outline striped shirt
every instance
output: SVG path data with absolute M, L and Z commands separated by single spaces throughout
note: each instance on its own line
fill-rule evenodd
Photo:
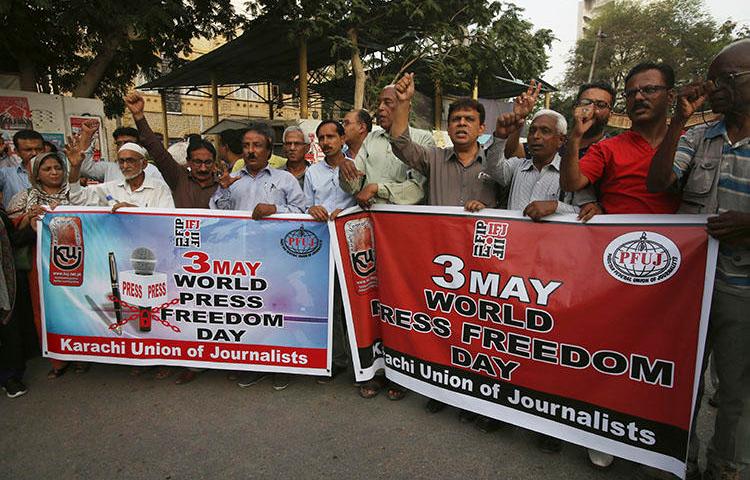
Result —
M 506 140 L 495 137 L 494 142 L 498 144 L 497 148 L 493 150 L 500 158 L 492 158 L 488 156 L 483 171 L 499 184 L 505 187 L 510 186 L 508 202 L 508 209 L 522 211 L 531 203 L 535 201 L 558 201 L 556 213 L 578 213 L 582 205 L 597 201 L 591 186 L 574 194 L 561 192 L 559 180 L 560 176 L 560 155 L 556 153 L 552 161 L 538 170 L 534 165 L 532 159 L 515 157 L 507 159 L 503 156 Z
M 718 181 L 710 188 L 717 188 L 718 213 L 729 211 L 750 212 L 750 136 L 734 143 L 729 139 L 724 121 L 723 120 L 704 128 L 694 128 L 685 133 L 679 141 L 673 164 L 673 169 L 679 180 L 679 185 L 684 185 L 699 168 L 695 168 L 703 159 L 696 155 L 702 142 L 722 138 L 723 142 L 718 168 Z M 718 289 L 745 296 L 750 295 L 750 249 L 744 247 L 732 246 L 722 242 L 719 249 L 716 278 L 716 285 Z

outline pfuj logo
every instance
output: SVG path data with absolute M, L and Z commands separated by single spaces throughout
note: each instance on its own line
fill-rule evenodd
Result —
M 603 259 L 604 265 L 609 274 L 623 283 L 635 285 L 651 285 L 663 282 L 673 276 L 679 268 L 681 258 L 679 250 L 675 244 L 667 237 L 653 232 L 640 231 L 627 233 L 616 238 L 604 250 Z
M 61 217 L 54 217 L 49 223 L 50 235 L 50 281 L 51 285 L 72 286 L 81 286 L 83 282 L 84 264 L 84 255 L 83 232 L 81 221 L 78 217 Z
M 317 253 L 321 248 L 322 242 L 314 232 L 305 229 L 301 224 L 300 227 L 287 233 L 281 240 L 281 247 L 289 254 L 298 257 L 308 257 Z

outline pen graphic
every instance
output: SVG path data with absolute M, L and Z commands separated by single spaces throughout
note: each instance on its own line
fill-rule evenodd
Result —
M 114 298 L 114 309 L 116 320 L 119 325 L 122 320 L 122 312 L 121 297 L 119 289 L 119 284 L 116 260 L 114 252 L 109 252 L 108 256 L 109 258 L 109 265 L 112 294 Z

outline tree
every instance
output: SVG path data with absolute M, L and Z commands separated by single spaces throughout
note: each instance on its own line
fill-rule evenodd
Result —
M 655 2 L 643 2 L 617 0 L 603 6 L 584 35 L 577 43 L 568 64 L 564 85 L 572 89 L 587 81 L 597 34 L 600 28 L 606 37 L 600 41 L 593 78 L 609 80 L 617 90 L 623 89 L 625 77 L 630 68 L 640 62 L 648 60 L 665 62 L 674 67 L 678 83 L 688 82 L 697 76 L 703 76 L 713 56 L 723 47 L 735 39 L 736 24 L 728 21 L 720 25 L 709 15 L 702 0 L 662 0 Z
M 254 0 L 248 4 L 252 13 L 295 23 L 294 30 L 307 37 L 322 35 L 333 41 L 332 57 L 345 51 L 351 60 L 335 69 L 337 76 L 353 75 L 355 79 L 352 105 L 356 108 L 372 106 L 382 85 L 393 81 L 399 74 L 412 68 L 421 67 L 419 80 L 438 81 L 446 85 L 459 86 L 470 91 L 475 77 L 493 78 L 489 72 L 507 74 L 508 70 L 520 70 L 522 75 L 537 75 L 546 68 L 546 48 L 553 38 L 547 29 L 531 33 L 532 25 L 520 17 L 521 8 L 491 0 Z
M 10 59 L 10 68 L 15 67 L 21 76 L 23 90 L 50 92 L 69 92 L 78 97 L 98 97 L 104 100 L 106 114 L 112 115 L 121 113 L 124 107 L 122 98 L 138 73 L 142 72 L 148 76 L 155 75 L 164 61 L 170 64 L 180 64 L 179 56 L 191 53 L 191 41 L 197 37 L 210 37 L 221 35 L 231 39 L 239 22 L 230 0 L 130 0 L 126 2 L 109 0 L 95 2 L 79 0 L 11 0 L 0 3 L 0 18 L 4 26 L 0 31 L 0 58 Z

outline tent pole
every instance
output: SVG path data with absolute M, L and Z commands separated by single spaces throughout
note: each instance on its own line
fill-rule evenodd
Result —
M 308 119 L 308 85 L 307 46 L 306 41 L 303 37 L 300 42 L 299 51 L 299 95 L 300 107 L 299 114 L 301 119 Z

